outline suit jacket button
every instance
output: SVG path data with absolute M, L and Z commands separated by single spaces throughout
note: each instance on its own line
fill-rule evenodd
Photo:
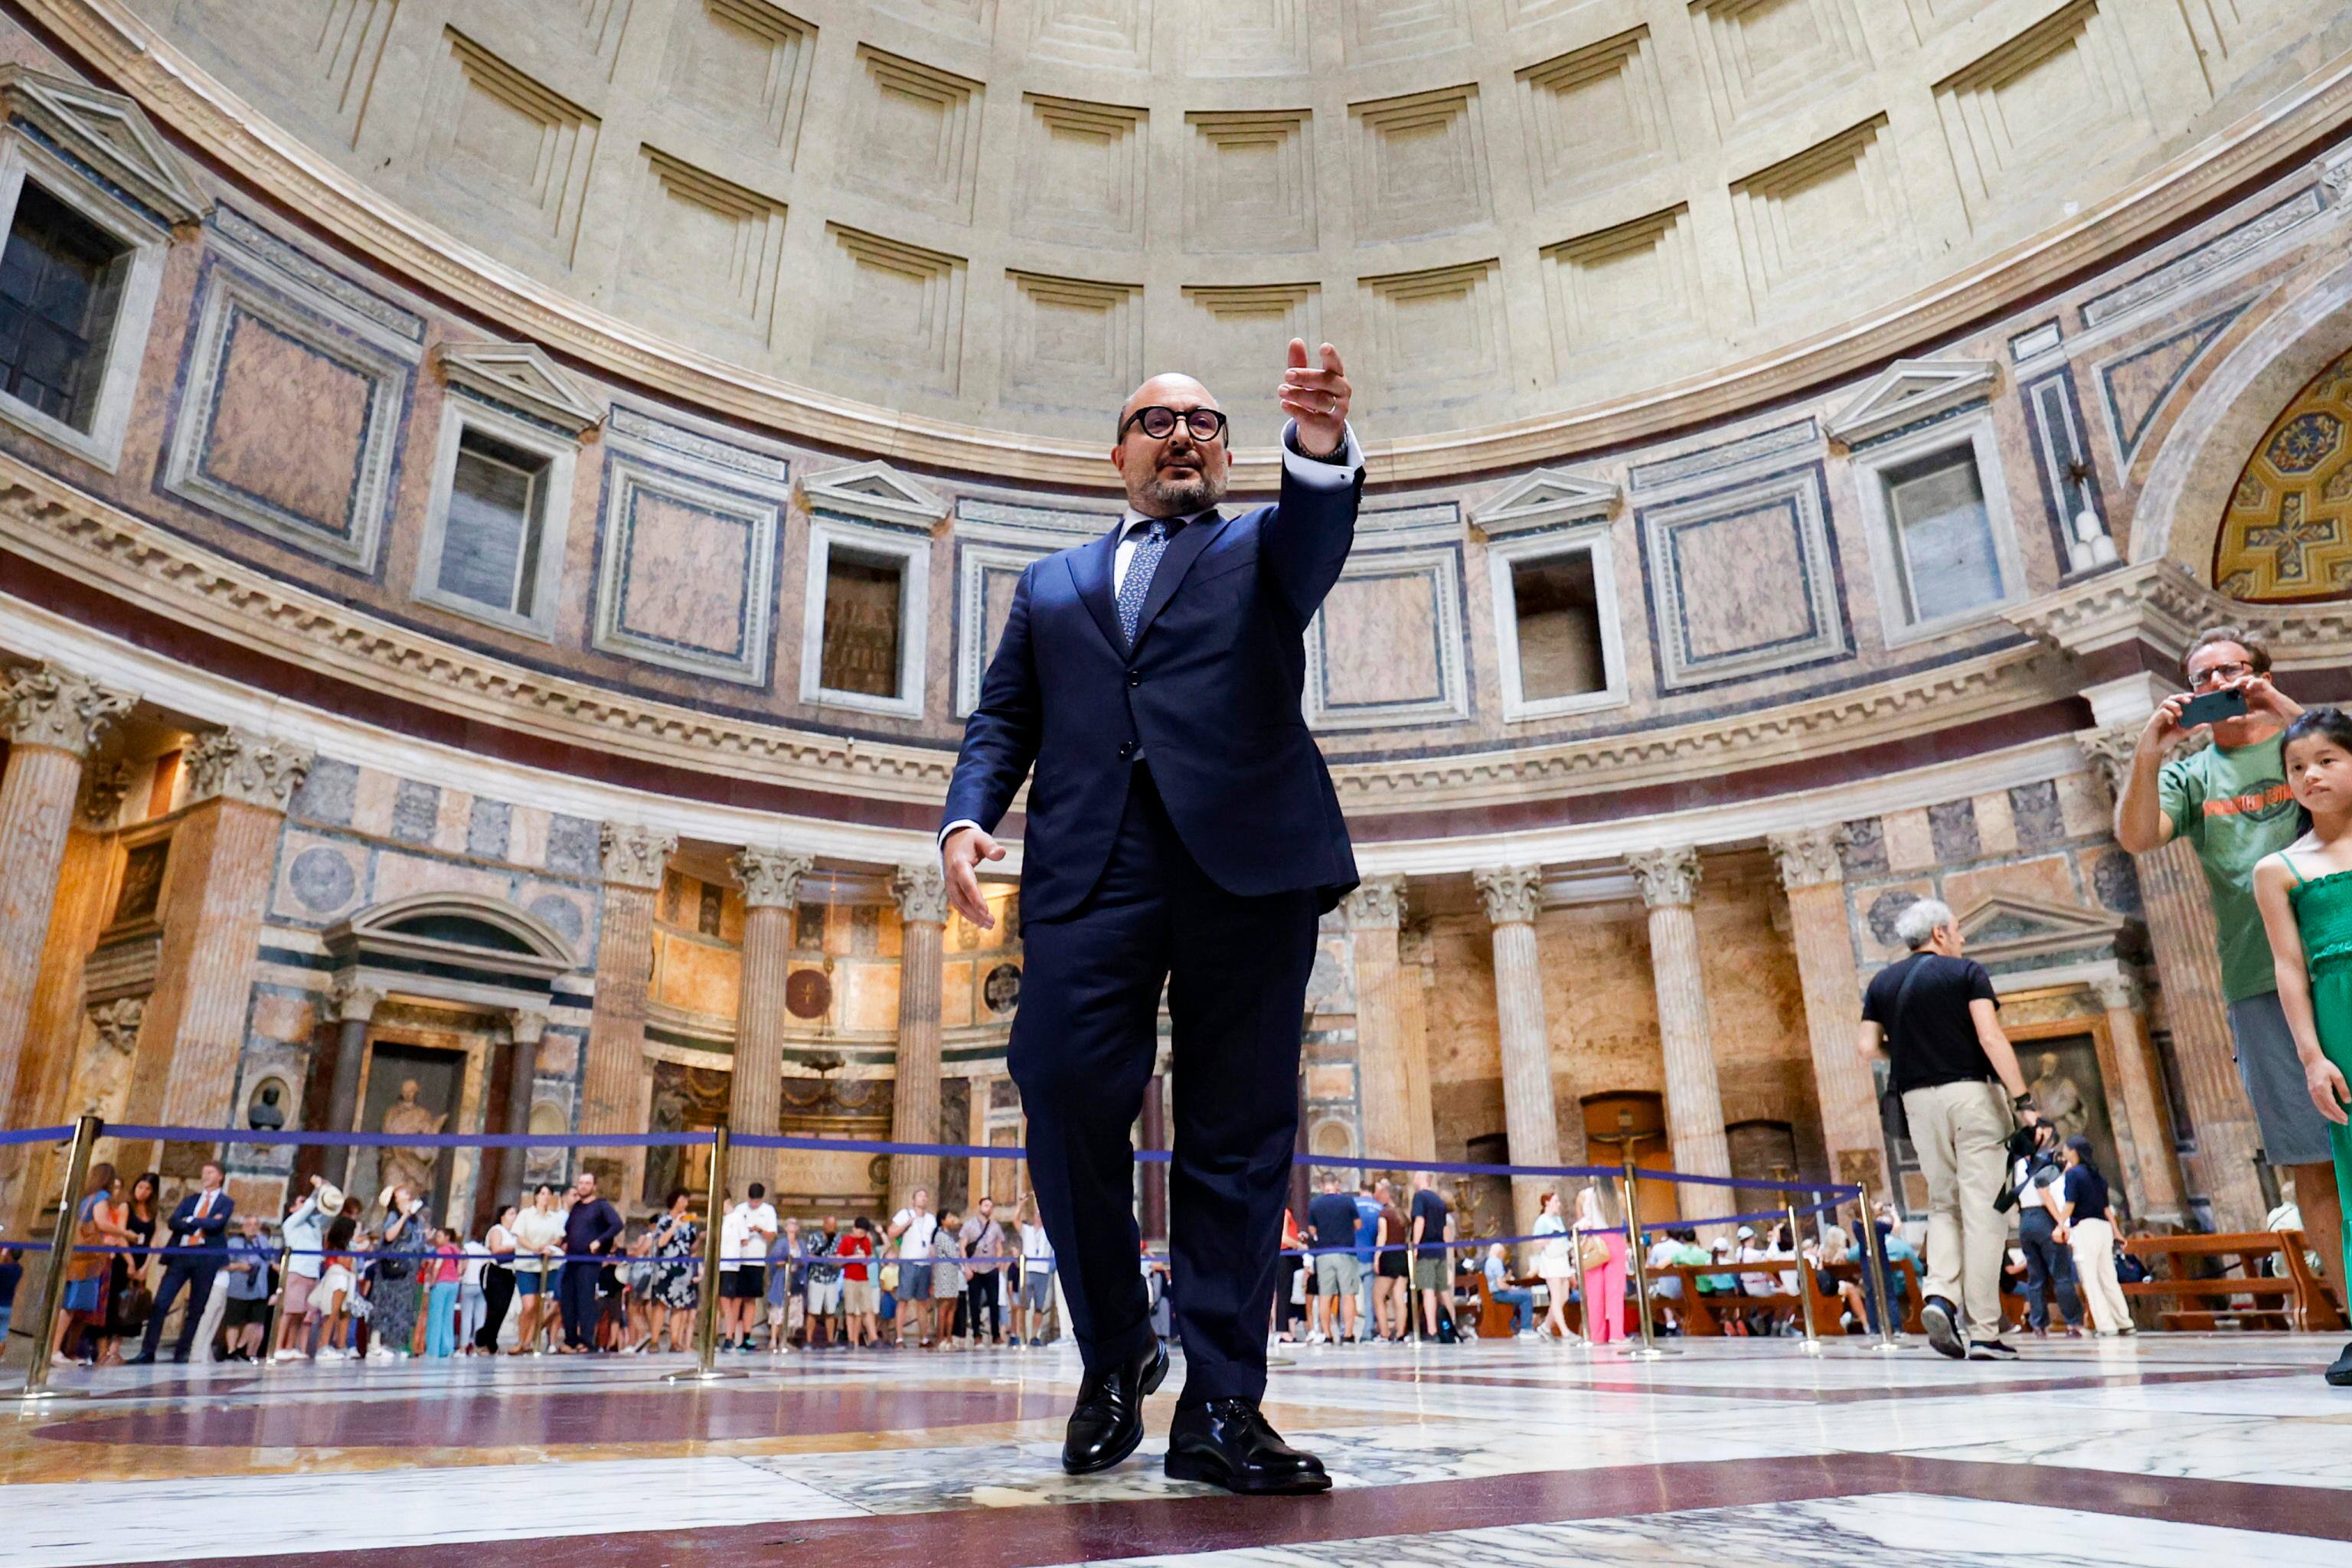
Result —
M 1129 760 L 1133 754 L 1135 748 L 1133 742 L 1121 743 L 1118 749 L 1117 755 L 1119 760 L 1124 761 Z
M 1140 683 L 1140 675 L 1139 670 L 1130 669 L 1127 672 L 1129 688 L 1139 687 Z

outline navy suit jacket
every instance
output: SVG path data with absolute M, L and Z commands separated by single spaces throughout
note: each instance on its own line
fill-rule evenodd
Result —
M 197 1248 L 222 1249 L 226 1230 L 235 1212 L 235 1203 L 223 1189 L 215 1194 L 210 1211 L 200 1220 L 194 1214 L 201 1194 L 193 1192 L 180 1199 L 167 1227 L 171 1235 L 166 1247 L 183 1246 Z M 224 1260 L 216 1255 L 203 1261 L 215 1265 Z
M 1333 467 L 1328 488 L 1298 480 L 1286 461 L 1277 505 L 1204 514 L 1169 541 L 1151 580 L 1131 650 L 1123 639 L 1114 602 L 1114 559 L 1121 530 L 1034 562 L 1023 573 L 951 777 L 941 826 L 968 818 L 992 833 L 1034 765 L 1024 843 L 1023 919 L 1053 920 L 1075 910 L 1099 879 L 1122 817 L 1135 755 L 1141 750 L 1175 830 L 1199 867 L 1226 891 L 1250 897 L 1313 888 L 1327 910 L 1359 880 L 1350 843 L 1327 767 L 1303 718 L 1304 630 L 1339 574 L 1352 543 L 1363 470 Z

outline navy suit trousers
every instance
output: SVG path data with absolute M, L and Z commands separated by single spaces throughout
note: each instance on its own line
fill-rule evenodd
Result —
M 1183 1404 L 1264 1394 L 1265 1335 L 1294 1142 L 1305 990 L 1316 951 L 1317 894 L 1310 889 L 1249 898 L 1224 891 L 1199 868 L 1172 826 L 1145 763 L 1136 763 L 1118 834 L 1099 881 L 1071 914 L 1024 925 L 1025 974 L 1008 1058 L 1029 1121 L 1030 1172 L 1087 1366 L 1099 1369 L 1140 1352 L 1154 1338 L 1139 1259 L 1130 1137 L 1155 1061 L 1159 999 L 1166 984 L 1172 1028 L 1172 1160 L 1169 1182 L 1173 1324 L 1188 1366 Z
M 167 1313 L 184 1288 L 188 1298 L 173 1353 L 184 1360 L 189 1354 L 221 1260 L 216 1258 L 167 1260 L 144 1331 L 142 1352 L 150 1357 L 156 1354 Z

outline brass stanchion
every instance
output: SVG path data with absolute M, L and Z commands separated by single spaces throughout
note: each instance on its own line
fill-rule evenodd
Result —
M 1637 1174 L 1630 1139 L 1625 1145 L 1622 1187 L 1630 1266 L 1635 1284 L 1641 1344 L 1623 1352 L 1638 1360 L 1656 1360 L 1680 1352 L 1657 1345 L 1651 1319 L 1652 1309 L 1638 1210 Z
M 50 1251 L 50 1265 L 44 1281 L 32 1351 L 24 1387 L 0 1396 L 13 1400 L 33 1401 L 84 1396 L 86 1391 L 56 1389 L 48 1386 L 57 1329 L 78 1220 L 78 1213 L 95 1144 L 103 1131 L 104 1122 L 97 1116 L 84 1115 L 78 1119 L 68 1147 L 59 1210 Z
M 696 1322 L 698 1363 L 694 1370 L 667 1373 L 663 1381 L 676 1383 L 705 1383 L 746 1377 L 745 1372 L 720 1369 L 716 1365 L 718 1300 L 721 1282 L 721 1233 L 725 1217 L 719 1206 L 725 1192 L 730 1145 L 730 1126 L 723 1121 L 715 1128 L 712 1157 L 706 1189 L 707 1219 L 702 1249 L 703 1276 L 698 1292 Z
M 1814 1275 L 1810 1261 L 1805 1258 L 1794 1192 L 1784 1189 L 1790 1244 L 1797 1259 L 1797 1272 L 1804 1332 L 1801 1348 L 1804 1354 L 1818 1356 L 1823 1353 L 1816 1325 Z
M 1878 1304 L 1879 1342 L 1871 1348 L 1879 1353 L 1900 1351 L 1895 1325 L 1895 1310 L 1889 1278 L 1877 1234 L 1866 1183 L 1862 1183 L 1859 1202 L 1867 1260 L 1866 1266 L 1874 1279 L 1865 1286 L 1865 1301 L 1874 1290 Z

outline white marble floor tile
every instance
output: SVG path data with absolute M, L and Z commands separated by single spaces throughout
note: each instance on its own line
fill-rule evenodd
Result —
M 2061 1562 L 2072 1568 L 2216 1568 L 2219 1564 L 2260 1563 L 2265 1568 L 2343 1568 L 2342 1542 L 1931 1496 L 1891 1494 L 1802 1503 L 1675 1512 L 1613 1520 L 1475 1530 L 1131 1559 L 1125 1568 L 1357 1568 L 1375 1562 L 1384 1568 L 2042 1568 Z
M 209 1551 L 259 1555 L 313 1551 L 336 1544 L 399 1547 L 838 1518 L 864 1511 L 790 1478 L 729 1458 L 509 1465 L 383 1473 L 212 1477 L 176 1481 L 19 1485 L 0 1489 L 0 1559 L 14 1568 L 68 1568 L 94 1563 L 184 1561 L 196 1542 Z

